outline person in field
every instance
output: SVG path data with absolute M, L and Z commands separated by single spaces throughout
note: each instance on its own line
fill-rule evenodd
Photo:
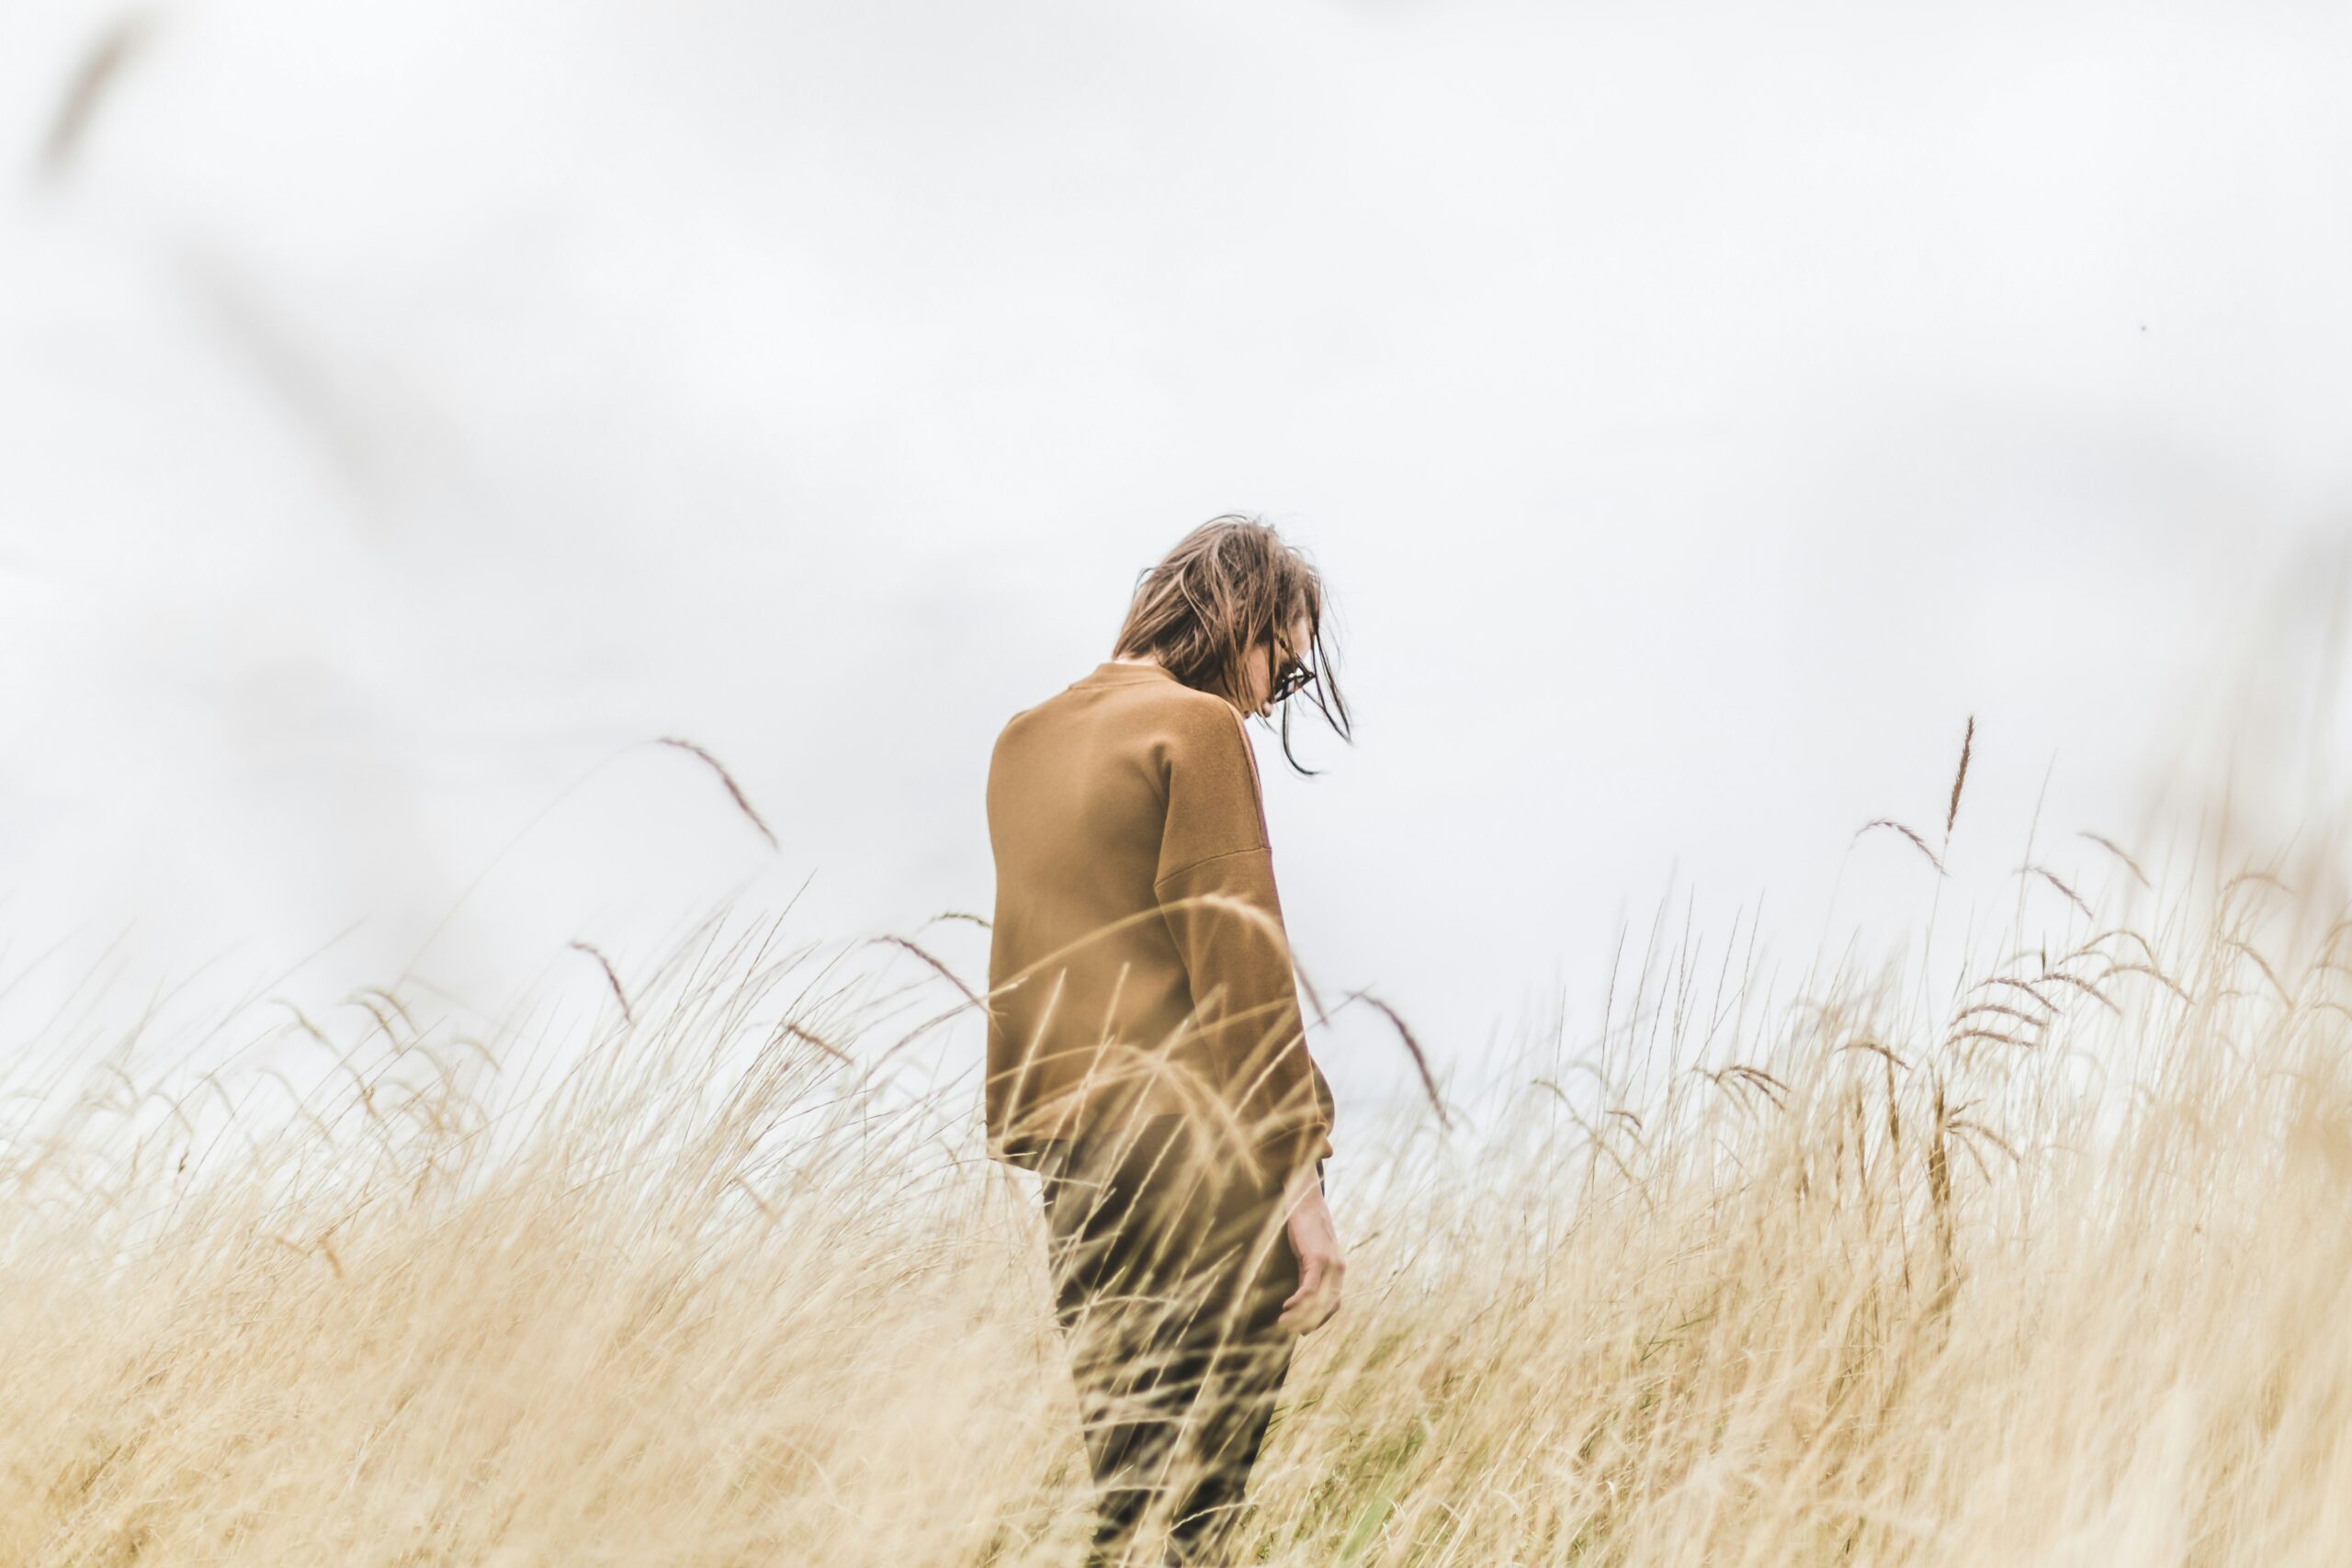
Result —
M 1108 661 L 1006 722 L 991 751 L 985 802 L 995 866 L 984 1114 L 989 1156 L 1038 1174 L 1054 1305 L 1078 1392 L 1083 1444 L 1096 1486 L 1091 1564 L 1127 1562 L 1166 1527 L 1166 1563 L 1227 1562 L 1247 1484 L 1296 1341 L 1338 1312 L 1344 1263 L 1323 1190 L 1334 1102 L 1307 1046 L 1276 888 L 1257 765 L 1243 719 L 1283 710 L 1283 754 L 1290 762 L 1288 702 L 1306 692 L 1344 739 L 1347 710 L 1323 657 L 1323 591 L 1310 564 L 1262 521 L 1229 514 L 1197 527 L 1141 577 Z

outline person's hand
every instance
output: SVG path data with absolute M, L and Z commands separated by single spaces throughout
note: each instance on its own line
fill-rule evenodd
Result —
M 1345 1263 L 1321 1185 L 1310 1166 L 1292 1185 L 1298 1190 L 1290 1205 L 1286 1232 L 1299 1265 L 1300 1287 L 1284 1301 L 1276 1324 L 1294 1334 L 1307 1335 L 1329 1321 L 1339 1309 Z

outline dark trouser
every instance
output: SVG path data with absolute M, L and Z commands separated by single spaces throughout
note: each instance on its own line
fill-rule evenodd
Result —
M 1285 1233 L 1280 1190 L 1260 1185 L 1228 1160 L 1204 1157 L 1205 1139 L 1187 1118 L 1156 1115 L 1133 1123 L 1125 1135 L 1058 1146 L 1040 1172 L 1057 1308 L 1078 1389 L 1085 1446 L 1098 1491 L 1092 1564 L 1119 1563 L 1157 1518 L 1170 1520 L 1168 1562 L 1222 1563 L 1238 1524 L 1244 1490 L 1291 1359 L 1294 1337 L 1274 1324 L 1283 1301 L 1298 1286 L 1297 1262 Z

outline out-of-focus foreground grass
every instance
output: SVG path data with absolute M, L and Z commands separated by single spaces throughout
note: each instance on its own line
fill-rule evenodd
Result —
M 2264 874 L 2207 868 L 2132 898 L 2129 922 L 2029 872 L 2050 931 L 1929 989 L 1915 967 L 1819 972 L 1789 1004 L 1759 1009 L 1737 975 L 1670 961 L 1632 966 L 1589 1055 L 1557 1042 L 1532 1054 L 1487 1113 L 1442 1134 L 1427 1109 L 1343 1130 L 1331 1192 L 1351 1258 L 1345 1311 L 1302 1348 L 1255 1483 L 1250 1557 L 1281 1563 L 2340 1563 L 2352 1540 L 2352 942 L 2332 846 Z M 1087 1506 L 1073 1399 L 1050 1317 L 1031 1180 L 979 1157 L 974 1075 L 926 1089 L 905 1067 L 967 1003 L 936 975 L 877 1002 L 766 927 L 722 942 L 719 922 L 653 975 L 590 974 L 599 1016 L 466 1035 L 415 997 L 365 992 L 328 1021 L 253 1010 L 319 1062 L 308 1079 L 233 1066 L 189 1083 L 101 1070 L 68 1111 L 17 1111 L 0 1173 L 0 1562 L 33 1564 L 1014 1564 L 1071 1562 Z

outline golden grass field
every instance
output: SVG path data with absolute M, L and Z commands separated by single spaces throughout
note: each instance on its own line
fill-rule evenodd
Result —
M 2019 877 L 2018 942 L 1937 983 L 1904 965 L 1817 967 L 1789 1003 L 1766 1009 L 1727 962 L 1629 957 L 1592 1042 L 1532 1045 L 1491 1093 L 1345 1127 L 1330 1190 L 1351 1264 L 1344 1311 L 1302 1348 L 1254 1483 L 1250 1560 L 1286 1564 L 2341 1564 L 2352 1542 L 2352 934 L 2333 843 L 2257 869 L 2204 852 L 2169 878 L 2099 843 L 2111 899 L 2030 866 Z M 422 996 L 366 992 L 316 1020 L 258 998 L 241 1024 L 307 1076 L 240 1059 L 198 1079 L 100 1068 L 71 1100 L 13 1113 L 0 1209 L 7 1285 L 0 1299 L 0 1563 L 797 1566 L 1069 1563 L 1087 1514 L 1072 1394 L 1050 1318 L 1032 1181 L 979 1157 L 970 1006 L 948 981 L 887 942 L 866 970 L 784 941 L 788 919 L 712 920 L 658 968 L 636 975 L 583 947 L 553 1003 L 471 1034 Z M 1889 828 L 1864 841 L 1936 878 L 1928 840 Z

